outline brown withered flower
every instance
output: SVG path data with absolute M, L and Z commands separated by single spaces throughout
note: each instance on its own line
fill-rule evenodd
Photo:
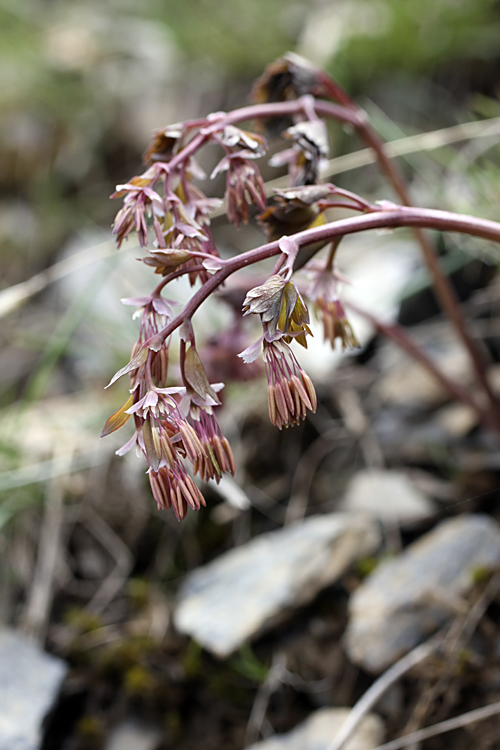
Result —
M 258 104 L 263 103 L 288 101 L 296 99 L 304 95 L 311 93 L 317 81 L 318 70 L 307 60 L 294 53 L 287 53 L 285 56 L 268 65 L 264 72 L 254 83 L 251 94 L 251 101 Z M 291 118 L 287 117 L 264 118 L 261 123 L 270 134 L 275 135 L 280 133 L 292 124 Z
M 277 241 L 284 235 L 292 235 L 312 227 L 319 226 L 325 223 L 325 218 L 323 214 L 313 206 L 298 206 L 287 203 L 280 202 L 276 205 L 268 206 L 262 213 L 257 216 L 257 221 L 263 228 L 269 242 Z
M 332 185 L 308 185 L 293 187 L 277 191 L 274 199 L 276 205 L 270 206 L 257 217 L 257 221 L 264 228 L 268 241 L 276 241 L 285 235 L 293 235 L 311 228 L 322 226 L 327 221 L 320 202 L 326 199 L 332 193 Z M 294 263 L 294 270 L 298 270 L 329 241 L 321 241 L 301 248 Z
M 151 141 L 143 156 L 143 163 L 148 166 L 158 161 L 167 162 L 181 149 L 185 128 L 183 123 L 177 123 L 156 131 L 154 133 Z
M 286 130 L 283 135 L 287 139 L 293 141 L 294 145 L 290 148 L 276 154 L 269 161 L 270 166 L 276 167 L 288 165 L 291 186 L 314 185 L 319 181 L 321 167 L 326 161 L 329 151 L 327 132 L 324 122 L 319 119 L 310 121 L 300 122 Z

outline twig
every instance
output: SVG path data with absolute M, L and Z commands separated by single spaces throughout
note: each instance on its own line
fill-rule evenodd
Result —
M 336 427 L 319 436 L 311 443 L 301 456 L 294 473 L 292 483 L 292 491 L 286 512 L 284 526 L 304 518 L 309 498 L 309 493 L 314 476 L 320 464 L 327 455 L 332 452 L 340 445 L 352 442 L 351 437 L 343 438 L 341 429 Z
M 470 334 L 460 307 L 459 300 L 449 278 L 443 273 L 437 255 L 426 234 L 419 228 L 415 228 L 415 234 L 420 245 L 432 278 L 436 295 L 468 352 L 478 380 L 482 386 L 490 403 L 490 407 L 496 418 L 500 418 L 500 413 L 497 401 L 486 376 L 486 359 L 480 345 Z M 377 155 L 380 167 L 386 174 L 404 205 L 411 207 L 412 203 L 408 189 L 397 166 L 388 156 L 382 141 L 368 123 L 365 118 L 361 118 L 358 131 L 367 144 L 373 148 Z
M 451 677 L 457 663 L 457 652 L 460 646 L 465 645 L 470 639 L 486 610 L 500 588 L 500 572 L 492 577 L 479 597 L 470 610 L 466 610 L 463 616 L 456 619 L 443 641 L 442 652 L 446 670 L 435 683 L 422 691 L 410 719 L 406 725 L 404 732 L 414 733 L 424 721 L 430 707 L 438 697 L 448 693 Z
M 48 484 L 44 514 L 41 530 L 37 557 L 33 579 L 22 620 L 22 626 L 29 636 L 39 643 L 44 643 L 53 596 L 54 577 L 57 560 L 61 547 L 61 538 L 63 522 L 63 488 L 59 476 L 53 476 Z M 69 472 L 73 454 L 65 455 L 66 470 L 63 474 Z
M 26 301 L 52 283 L 90 264 L 115 254 L 115 249 L 111 240 L 77 252 L 72 256 L 63 259 L 25 281 L 0 291 L 0 319 L 22 305 Z
M 500 408 L 486 376 L 486 361 L 483 350 L 470 334 L 460 307 L 458 298 L 449 279 L 442 271 L 437 255 L 426 234 L 419 228 L 415 228 L 415 233 L 433 280 L 436 295 L 462 341 L 469 353 L 477 377 L 490 403 L 490 408 L 497 420 L 500 420 Z M 412 202 L 408 188 L 403 176 L 395 162 L 391 159 L 382 140 L 371 125 L 365 112 L 337 83 L 322 71 L 318 71 L 317 76 L 328 95 L 336 102 L 341 102 L 347 112 L 352 113 L 356 121 L 354 127 L 363 141 L 375 152 L 379 166 L 389 180 L 404 206 L 411 206 Z M 324 113 L 334 119 L 340 119 L 336 112 L 338 108 L 335 104 L 335 110 L 330 114 Z M 314 107 L 319 115 L 318 102 Z
M 480 596 L 468 612 L 459 630 L 449 648 L 449 653 L 455 652 L 461 643 L 467 643 L 471 638 L 488 607 L 500 589 L 500 573 L 497 573 L 491 577 Z
M 347 428 L 358 441 L 366 464 L 370 468 L 380 469 L 385 467 L 385 462 L 383 452 L 379 443 L 370 428 L 370 423 L 368 418 L 362 408 L 361 401 L 356 390 L 347 385 L 340 388 L 336 398 L 337 407 L 345 423 Z
M 116 250 L 114 244 L 110 241 L 90 247 L 56 263 L 25 281 L 0 291 L 0 318 L 5 317 L 52 283 L 65 277 L 85 266 L 114 254 Z M 469 122 L 459 125 L 384 142 L 385 153 L 392 158 L 409 154 L 434 150 L 459 142 L 494 136 L 500 134 L 500 118 L 491 118 L 486 120 Z M 365 148 L 329 160 L 319 172 L 324 179 L 372 164 L 377 161 L 372 148 Z M 271 196 L 275 188 L 282 188 L 288 184 L 287 178 L 280 177 L 265 183 L 266 196 Z M 211 219 L 225 215 L 225 207 L 222 206 L 211 213 Z
M 387 156 L 392 158 L 420 152 L 432 151 L 452 144 L 479 138 L 496 136 L 500 135 L 500 118 L 491 118 L 486 120 L 474 121 L 451 127 L 414 135 L 385 142 L 384 149 Z M 325 179 L 375 163 L 377 159 L 372 148 L 364 148 L 330 159 L 320 170 L 321 179 Z M 284 176 L 267 181 L 264 186 L 267 197 L 274 195 L 274 190 L 288 186 L 288 177 Z M 211 214 L 211 219 L 225 215 L 225 207 L 221 206 Z
M 392 340 L 418 362 L 439 381 L 442 386 L 455 398 L 470 407 L 476 414 L 479 420 L 486 426 L 498 432 L 498 421 L 495 415 L 479 406 L 467 390 L 444 374 L 420 347 L 416 345 L 402 327 L 392 323 L 384 323 L 355 303 L 345 301 L 346 306 L 371 322 L 377 330 Z
M 336 737 L 327 750 L 341 750 L 364 717 L 382 697 L 388 689 L 413 667 L 425 660 L 434 650 L 441 639 L 441 633 L 428 641 L 418 646 L 403 657 L 378 678 L 354 706 Z
M 281 652 L 274 655 L 272 664 L 264 683 L 260 686 L 257 692 L 248 722 L 245 739 L 245 745 L 251 744 L 257 739 L 265 717 L 269 701 L 272 695 L 283 682 L 288 672 L 286 669 L 286 659 L 284 653 Z
M 88 506 L 85 511 L 87 527 L 104 548 L 115 558 L 116 565 L 103 582 L 87 606 L 90 612 L 101 614 L 123 586 L 133 566 L 133 557 L 128 548 L 113 530 L 97 513 Z
M 488 718 L 495 715 L 500 714 L 500 702 L 494 703 L 447 720 L 396 739 L 382 745 L 377 746 L 374 750 L 398 750 L 411 744 L 423 741 L 430 738 L 471 724 Z
M 95 449 L 75 454 L 74 459 L 68 462 L 68 456 L 58 456 L 43 462 L 28 465 L 22 468 L 5 471 L 0 473 L 0 491 L 3 491 L 45 481 L 68 474 L 78 472 L 109 460 L 109 455 L 103 452 L 98 453 Z
M 342 236 L 372 229 L 403 227 L 423 227 L 467 234 L 500 243 L 500 223 L 461 214 L 431 209 L 419 209 L 403 206 L 395 207 L 363 215 L 340 220 L 294 234 L 294 240 L 301 247 L 330 240 Z M 234 257 L 223 262 L 223 267 L 212 276 L 193 296 L 180 314 L 169 323 L 157 336 L 164 340 L 186 320 L 190 318 L 202 303 L 233 273 L 253 264 L 281 254 L 279 241 L 274 241 Z

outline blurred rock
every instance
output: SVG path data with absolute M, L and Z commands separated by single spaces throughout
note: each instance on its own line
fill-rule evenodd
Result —
M 368 469 L 359 472 L 355 475 L 349 484 L 344 498 L 339 506 L 340 510 L 348 512 L 367 514 L 385 522 L 403 525 L 427 518 L 433 514 L 435 510 L 433 503 L 421 493 L 407 475 L 402 472 L 387 470 Z
M 334 513 L 311 517 L 274 532 L 263 534 L 240 547 L 229 551 L 207 565 L 195 570 L 188 576 L 179 593 L 179 603 L 174 615 L 174 623 L 180 632 L 193 636 L 200 644 L 219 657 L 226 657 L 247 641 L 286 617 L 290 609 L 310 602 L 321 589 L 337 580 L 356 560 L 374 552 L 380 541 L 380 534 L 373 519 Z
M 471 408 L 461 403 L 456 402 L 447 405 L 441 408 L 436 414 L 436 418 L 440 426 L 444 429 L 447 434 L 453 438 L 461 438 L 467 435 L 478 423 L 478 418 Z
M 61 660 L 46 653 L 30 642 L 27 638 L 13 630 L 0 629 L 0 750 L 39 750 L 42 740 L 41 733 L 43 720 L 55 703 L 61 684 L 67 670 L 66 664 Z
M 264 741 L 253 744 L 246 750 L 328 750 L 350 712 L 349 708 L 323 708 L 316 711 L 307 719 L 290 732 L 286 734 L 276 735 Z M 345 743 L 343 750 L 371 750 L 379 745 L 383 741 L 384 727 L 382 720 L 374 714 L 369 714 L 362 721 L 350 740 Z
M 421 365 L 412 359 L 392 342 L 384 342 L 380 350 L 380 361 L 383 374 L 377 386 L 377 392 L 386 403 L 408 407 L 434 407 L 450 399 L 449 392 Z M 436 364 L 444 374 L 466 386 L 473 382 L 471 364 L 464 347 L 455 339 L 449 328 L 443 324 L 434 324 L 430 326 L 413 327 L 411 334 L 412 338 Z
M 403 290 L 414 274 L 415 263 L 418 258 L 418 249 L 414 243 L 396 233 L 365 236 L 361 234 L 344 237 L 335 257 L 342 271 L 352 283 L 343 285 L 342 298 L 359 305 L 385 321 L 396 320 Z M 295 352 L 300 363 L 316 383 L 330 384 L 332 371 L 346 355 L 341 353 L 338 348 L 334 351 L 324 343 L 322 325 L 312 315 L 311 326 L 314 336 L 308 340 L 308 348 Z M 375 333 L 371 323 L 359 315 L 349 311 L 348 316 L 358 340 L 364 347 Z
M 104 750 L 155 750 L 159 745 L 163 735 L 162 731 L 156 727 L 137 722 L 136 720 L 127 719 L 114 728 L 110 735 Z
M 348 655 L 353 662 L 372 672 L 380 672 L 424 639 L 455 614 L 460 598 L 473 586 L 475 574 L 479 571 L 494 569 L 500 565 L 500 526 L 486 515 L 464 515 L 444 522 L 410 546 L 396 558 L 382 563 L 353 594 L 350 601 L 350 617 L 345 637 L 345 644 Z

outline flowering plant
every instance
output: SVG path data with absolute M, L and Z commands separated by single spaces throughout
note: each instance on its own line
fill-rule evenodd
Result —
M 486 378 L 483 356 L 468 331 L 448 279 L 443 274 L 423 227 L 457 231 L 500 241 L 499 223 L 435 210 L 411 208 L 406 186 L 368 122 L 365 114 L 327 74 L 292 53 L 270 66 L 253 88 L 254 104 L 229 113 L 217 112 L 203 119 L 176 124 L 155 133 L 144 157 L 146 172 L 119 186 L 112 197 L 125 199 L 113 228 L 118 247 L 134 230 L 147 255 L 141 260 L 162 278 L 149 296 L 123 301 L 138 308 L 141 320 L 139 336 L 128 364 L 113 376 L 110 385 L 123 375 L 130 377 L 131 394 L 123 406 L 107 419 L 102 435 L 108 435 L 133 418 L 136 427 L 132 438 L 117 452 L 120 456 L 135 445 L 146 458 L 153 496 L 160 508 L 172 508 L 179 520 L 206 503 L 191 474 L 218 482 L 224 472 L 235 473 L 233 454 L 215 416 L 223 383 L 210 383 L 198 351 L 191 319 L 197 308 L 235 272 L 274 256 L 277 260 L 272 275 L 246 293 L 242 313 L 259 316 L 263 335 L 238 354 L 247 366 L 262 354 L 268 382 L 269 419 L 280 429 L 298 423 L 317 407 L 314 386 L 297 361 L 292 347 L 306 346 L 310 334 L 308 306 L 295 280 L 295 272 L 304 267 L 311 280 L 306 294 L 322 323 L 325 340 L 346 350 L 359 346 L 338 291 L 340 274 L 335 265 L 335 252 L 344 235 L 374 228 L 414 226 L 443 307 L 469 351 L 484 398 L 477 401 L 458 384 L 446 377 L 398 326 L 386 326 L 361 310 L 375 325 L 428 367 L 453 395 L 473 407 L 484 424 L 500 433 L 498 406 Z M 378 162 L 399 195 L 403 206 L 386 201 L 376 206 L 357 195 L 320 180 L 321 167 L 329 152 L 325 117 L 351 125 L 376 154 Z M 210 142 L 222 149 L 222 157 L 210 176 L 226 174 L 225 202 L 227 219 L 238 227 L 254 215 L 267 236 L 267 243 L 228 259 L 220 258 L 210 231 L 210 217 L 219 201 L 205 196 L 193 181 L 205 176 L 196 161 L 196 153 Z M 266 137 L 282 134 L 288 146 L 272 158 L 272 164 L 288 165 L 290 185 L 268 202 L 257 162 L 268 149 Z M 171 303 L 161 295 L 165 288 L 184 274 L 197 289 L 179 314 L 173 315 Z M 178 328 L 180 340 L 178 385 L 168 386 L 171 334 Z M 352 210 L 353 217 L 327 222 L 325 211 L 338 208 Z M 253 120 L 258 133 L 241 129 L 237 123 Z M 318 261 L 315 255 L 326 246 L 326 260 Z M 236 320 L 235 340 L 242 330 Z

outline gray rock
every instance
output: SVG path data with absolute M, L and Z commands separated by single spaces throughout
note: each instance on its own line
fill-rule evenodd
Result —
M 345 644 L 348 655 L 353 662 L 372 672 L 380 672 L 416 645 L 454 615 L 458 601 L 473 585 L 475 571 L 479 568 L 493 569 L 500 565 L 500 526 L 489 517 L 484 515 L 464 515 L 444 522 L 410 546 L 396 558 L 382 563 L 353 594 L 350 601 L 350 617 L 345 636 Z
M 438 405 L 450 399 L 448 392 L 425 367 L 411 358 L 391 341 L 386 341 L 380 351 L 379 359 L 383 372 L 377 383 L 376 391 L 387 404 L 398 405 L 406 408 L 425 405 L 429 407 Z M 444 374 L 468 386 L 473 382 L 473 372 L 469 358 L 465 349 L 452 333 L 450 328 L 444 324 L 436 324 L 431 327 L 425 325 L 412 328 L 412 336 L 416 343 L 429 355 Z
M 105 750 L 156 750 L 162 739 L 163 733 L 158 727 L 147 725 L 132 719 L 126 719 L 113 729 L 106 744 Z
M 349 512 L 364 513 L 384 521 L 404 525 L 429 517 L 435 510 L 433 503 L 420 492 L 405 473 L 391 470 L 368 469 L 359 472 L 355 475 L 349 484 L 344 498 L 338 509 Z
M 42 651 L 21 634 L 9 629 L 0 629 L 0 750 L 36 750 L 40 749 L 42 721 L 54 703 L 67 670 L 66 663 Z
M 335 513 L 311 517 L 274 532 L 263 534 L 240 547 L 227 552 L 211 563 L 192 572 L 186 579 L 179 593 L 179 603 L 174 615 L 174 623 L 179 631 L 193 636 L 199 643 L 219 657 L 228 656 L 244 643 L 285 617 L 290 609 L 308 603 L 323 588 L 338 579 L 354 561 L 373 552 L 380 543 L 380 535 L 375 523 L 371 519 Z
M 290 732 L 282 735 L 276 735 L 266 740 L 252 745 L 246 750 L 328 750 L 350 712 L 349 708 L 323 708 L 316 711 L 307 719 Z M 343 750 L 373 750 L 383 741 L 384 727 L 382 720 L 374 714 L 369 714 L 361 721 L 359 726 L 348 742 L 344 745 Z

